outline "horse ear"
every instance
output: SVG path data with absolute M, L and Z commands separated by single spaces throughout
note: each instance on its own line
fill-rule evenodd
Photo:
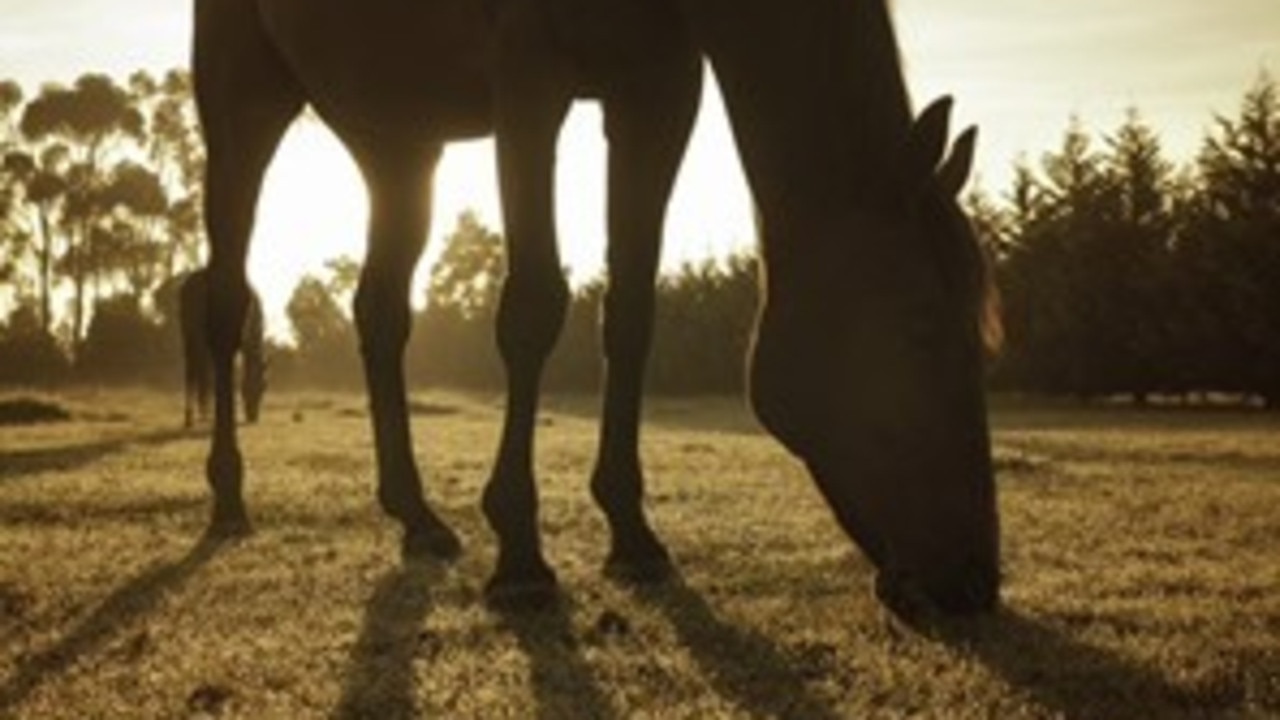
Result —
M 948 196 L 957 197 L 967 181 L 971 172 L 975 153 L 978 130 L 976 126 L 969 126 L 957 139 L 953 146 L 949 155 L 937 172 L 937 180 L 942 191 Z
M 950 113 L 953 103 L 951 96 L 943 96 L 927 106 L 911 127 L 907 147 L 907 160 L 910 177 L 917 181 L 932 177 L 941 160 L 945 150 L 949 131 Z

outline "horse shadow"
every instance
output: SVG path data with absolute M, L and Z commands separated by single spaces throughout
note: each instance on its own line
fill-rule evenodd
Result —
M 47 681 L 67 672 L 82 658 L 102 648 L 126 629 L 154 611 L 164 597 L 180 588 L 225 546 L 226 541 L 206 535 L 179 560 L 152 567 L 117 589 L 101 602 L 88 616 L 48 648 L 20 658 L 10 676 L 0 687 L 0 717 L 5 717 Z
M 164 429 L 141 434 L 74 445 L 26 450 L 0 451 L 0 482 L 45 472 L 62 472 L 71 471 L 89 465 L 133 447 L 148 447 L 165 444 L 194 436 L 191 432 L 184 429 Z
M 1189 706 L 1185 692 L 1168 681 L 1160 672 L 1105 649 L 1083 643 L 1044 622 L 1005 607 L 992 616 L 973 620 L 941 620 L 907 623 L 913 631 L 975 659 L 1010 687 L 1056 718 L 1141 717 L 1185 711 Z M 713 687 L 723 697 L 759 716 L 829 720 L 846 717 L 836 706 L 808 686 L 802 661 L 762 634 L 727 623 L 719 618 L 701 594 L 678 578 L 660 587 L 633 590 L 638 598 L 663 612 Z
M 1055 717 L 1070 718 L 1114 717 L 1119 718 L 1148 717 L 1185 713 L 1192 709 L 1185 691 L 1173 684 L 1158 671 L 1107 649 L 1083 643 L 1044 621 L 1005 607 L 987 617 L 965 620 L 936 620 L 917 629 L 925 635 L 977 660 L 1010 687 L 1017 690 Z
M 569 717 L 596 720 L 614 718 L 619 715 L 600 688 L 583 656 L 571 622 L 572 601 L 562 596 L 548 606 L 535 609 L 499 609 L 504 626 L 514 634 L 521 649 L 529 659 L 532 688 L 536 703 L 536 711 L 533 716 L 541 720 L 555 720 Z
M 438 584 L 444 570 L 434 563 L 409 562 L 390 570 L 378 581 L 366 607 L 361 632 L 352 650 L 343 692 L 332 717 L 338 720 L 415 718 L 420 714 L 415 703 L 413 661 L 432 651 L 433 637 L 421 628 L 433 605 L 432 588 Z
M 727 622 L 720 618 L 700 593 L 678 576 L 659 586 L 632 588 L 633 595 L 662 613 L 672 625 L 682 643 L 718 694 L 746 709 L 754 716 L 819 720 L 837 720 L 844 717 L 828 700 L 813 692 L 796 660 L 765 635 Z

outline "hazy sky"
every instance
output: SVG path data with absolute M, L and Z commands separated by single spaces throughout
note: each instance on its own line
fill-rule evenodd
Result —
M 1159 130 L 1171 155 L 1181 159 L 1193 154 L 1214 114 L 1233 113 L 1243 93 L 1264 70 L 1280 74 L 1280 0 L 897 0 L 894 4 L 911 90 L 919 106 L 943 91 L 956 96 L 958 121 L 979 123 L 982 129 L 978 169 L 987 190 L 1004 191 L 1012 161 L 1022 153 L 1033 160 L 1058 143 L 1069 118 L 1076 114 L 1090 130 L 1112 130 L 1134 106 Z M 32 94 L 41 81 L 68 81 L 89 69 L 123 75 L 136 68 L 162 69 L 186 63 L 192 0 L 0 0 L 0 77 L 18 78 Z M 353 169 L 326 132 L 312 125 L 292 131 L 269 178 L 252 263 L 256 277 L 291 277 L 341 252 L 358 253 L 363 239 L 364 198 Z M 668 227 L 667 264 L 751 242 L 748 203 L 716 98 L 708 100 L 673 202 Z M 603 154 L 598 115 L 587 107 L 574 113 L 561 145 L 561 226 L 566 258 L 588 273 L 601 258 Z M 475 206 L 489 223 L 497 225 L 490 144 L 484 141 L 455 148 L 446 157 L 439 180 L 435 236 L 450 228 L 459 209 Z M 263 287 L 269 305 L 282 302 L 288 287 Z

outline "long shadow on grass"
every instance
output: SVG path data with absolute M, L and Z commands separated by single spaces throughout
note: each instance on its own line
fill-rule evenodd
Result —
M 141 523 L 154 520 L 159 517 L 170 518 L 189 511 L 194 512 L 208 505 L 207 499 L 190 497 L 150 497 L 139 500 L 123 498 L 117 502 L 95 498 L 69 500 L 63 499 L 32 502 L 13 502 L 0 505 L 0 526 L 14 527 L 22 525 L 31 526 L 70 526 L 92 521 Z
M 64 635 L 51 647 L 20 659 L 15 670 L 0 686 L 0 718 L 23 702 L 44 683 L 66 672 L 85 656 L 100 649 L 146 615 L 152 612 L 164 597 L 178 589 L 215 556 L 225 541 L 206 536 L 180 559 L 151 568 L 116 590 L 96 607 L 90 615 Z
M 562 598 L 552 606 L 541 611 L 514 610 L 503 613 L 504 625 L 514 633 L 521 648 L 530 660 L 531 681 L 537 705 L 535 717 L 541 720 L 557 720 L 563 718 L 602 720 L 617 717 L 617 713 L 601 691 L 581 653 L 572 627 L 567 598 Z
M 352 651 L 344 691 L 333 717 L 340 720 L 413 718 L 419 715 L 414 699 L 413 660 L 431 651 L 430 636 L 423 633 L 422 624 L 432 606 L 431 590 L 440 578 L 440 567 L 429 563 L 408 563 L 389 572 L 378 583 L 367 605 L 360 635 Z
M 197 437 L 189 431 L 178 429 L 167 429 L 131 436 L 75 445 L 31 450 L 0 451 L 0 481 L 48 471 L 69 471 L 85 466 L 132 447 L 145 447 L 163 444 L 186 438 Z
M 659 609 L 668 619 L 706 677 L 722 697 L 736 702 L 754 715 L 811 720 L 835 720 L 842 717 L 826 700 L 811 691 L 793 660 L 769 638 L 754 631 L 732 625 L 720 619 L 701 594 L 678 578 L 662 586 L 636 590 L 635 596 Z
M 945 622 L 925 632 L 979 660 L 1012 687 L 1018 689 L 1055 716 L 1066 718 L 1116 717 L 1123 718 L 1183 715 L 1190 711 L 1209 712 L 1225 708 L 1194 707 L 1198 703 L 1183 690 L 1171 684 L 1159 673 L 1105 649 L 1084 644 L 1043 622 L 1009 609 L 1003 609 L 993 617 L 978 620 Z

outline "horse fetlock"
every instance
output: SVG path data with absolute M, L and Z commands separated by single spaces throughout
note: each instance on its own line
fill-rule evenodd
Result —
M 414 524 L 418 522 L 424 517 L 431 514 L 422 495 L 420 487 L 405 487 L 400 484 L 385 482 L 380 482 L 377 492 L 377 497 L 380 507 L 390 516 L 406 524 Z
M 593 472 L 590 483 L 590 488 L 593 499 L 611 521 L 625 521 L 639 515 L 642 522 L 643 477 L 638 461 L 620 465 L 616 464 L 610 465 L 602 464 Z
M 537 538 L 537 498 L 531 481 L 515 482 L 505 481 L 500 477 L 494 477 L 486 486 L 482 494 L 481 505 L 482 511 L 488 523 L 504 544 L 508 544 L 508 539 L 525 541 L 531 538 L 535 543 Z
M 451 528 L 433 515 L 430 515 L 431 520 L 418 525 L 406 525 L 402 542 L 402 557 L 407 560 L 430 558 L 442 560 L 452 560 L 461 555 L 463 548 L 461 541 Z
M 228 495 L 238 496 L 243 482 L 244 467 L 242 455 L 237 448 L 215 443 L 208 456 L 206 463 L 206 476 L 210 485 L 219 496 Z
M 538 610 L 554 604 L 560 599 L 558 579 L 537 548 L 504 549 L 500 549 L 494 572 L 486 584 L 484 592 L 486 600 L 490 607 L 499 610 Z
M 251 530 L 242 495 L 243 475 L 243 462 L 239 451 L 233 447 L 215 445 L 207 460 L 206 467 L 207 480 L 213 492 L 214 502 L 210 528 L 210 533 L 219 536 L 237 536 L 246 534 Z
M 462 543 L 454 531 L 432 510 L 423 497 L 419 485 L 411 484 L 407 487 L 381 483 L 377 495 L 380 507 L 391 517 L 400 522 L 404 529 L 402 544 L 402 556 L 406 559 L 429 557 L 446 560 L 454 559 L 462 553 Z

